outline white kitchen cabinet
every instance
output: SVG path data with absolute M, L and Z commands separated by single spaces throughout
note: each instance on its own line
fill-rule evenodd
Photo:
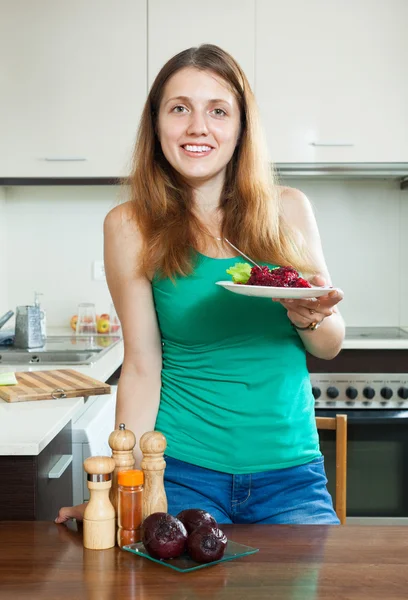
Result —
M 283 163 L 317 162 L 408 162 L 408 80 L 406 76 L 408 53 L 408 39 L 406 29 L 408 21 L 408 0 L 358 0 L 256 0 L 256 43 L 255 90 L 266 134 L 271 161 Z
M 1 93 L 0 130 L 0 177 L 114 177 L 126 174 L 137 127 L 147 90 L 146 19 L 146 0 L 72 0 L 68 2 L 52 0 L 2 0 L 0 23 L 0 81 Z
M 161 68 L 172 56 L 185 49 L 205 43 L 216 44 L 231 54 L 239 63 L 245 72 L 252 86 L 254 82 L 255 36 L 255 0 L 191 0 L 187 3 L 183 0 L 148 0 L 148 77 L 149 87 L 153 82 L 155 77 Z

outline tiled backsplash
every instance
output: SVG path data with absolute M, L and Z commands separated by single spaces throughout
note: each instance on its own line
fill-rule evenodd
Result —
M 43 293 L 42 303 L 47 312 L 47 320 L 50 325 L 64 325 L 75 312 L 78 302 L 89 301 L 96 303 L 97 312 L 104 312 L 109 309 L 110 296 L 105 282 L 92 280 L 92 262 L 103 258 L 103 221 L 106 214 L 124 195 L 124 190 L 114 186 L 58 187 L 49 186 L 23 187 L 0 189 L 0 313 L 19 304 L 32 303 L 35 290 Z M 341 287 L 346 294 L 341 309 L 348 325 L 408 325 L 408 271 L 406 267 L 408 256 L 408 240 L 405 233 L 408 228 L 408 191 L 400 191 L 397 182 L 369 179 L 365 180 L 343 181 L 320 179 L 286 179 L 284 183 L 299 188 L 307 194 L 313 205 L 320 230 L 325 255 L 334 285 Z

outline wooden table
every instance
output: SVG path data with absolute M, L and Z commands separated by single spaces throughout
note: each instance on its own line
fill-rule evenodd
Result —
M 82 545 L 82 535 L 74 523 L 68 527 L 48 522 L 0 522 L 0 600 L 46 599 L 59 600 L 127 600 L 202 600 L 327 600 L 400 600 L 408 598 L 408 527 L 237 525 L 224 527 L 231 540 L 259 548 L 256 554 L 189 573 L 180 573 L 115 548 L 103 551 L 85 550 Z

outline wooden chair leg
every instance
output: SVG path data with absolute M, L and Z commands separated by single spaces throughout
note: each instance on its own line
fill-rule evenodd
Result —
M 336 513 L 342 525 L 346 523 L 346 505 L 347 483 L 347 415 L 337 415 L 336 418 L 336 496 L 335 507 Z

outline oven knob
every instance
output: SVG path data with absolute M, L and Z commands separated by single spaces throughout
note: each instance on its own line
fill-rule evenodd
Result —
M 363 390 L 363 394 L 365 398 L 370 399 L 374 398 L 375 394 L 375 390 L 372 388 L 367 386 Z
M 389 400 L 393 395 L 393 391 L 392 389 L 388 387 L 385 387 L 381 389 L 381 395 L 384 399 Z
M 320 397 L 321 395 L 321 391 L 319 387 L 312 386 L 312 393 L 315 399 L 321 398 Z
M 405 400 L 408 399 L 408 388 L 406 387 L 400 387 L 398 390 L 398 396 L 403 399 Z
M 346 396 L 352 400 L 353 400 L 358 397 L 358 392 L 356 388 L 349 386 L 346 390 Z
M 326 392 L 328 397 L 333 399 L 338 397 L 339 395 L 339 391 L 336 387 L 332 386 L 328 387 Z

